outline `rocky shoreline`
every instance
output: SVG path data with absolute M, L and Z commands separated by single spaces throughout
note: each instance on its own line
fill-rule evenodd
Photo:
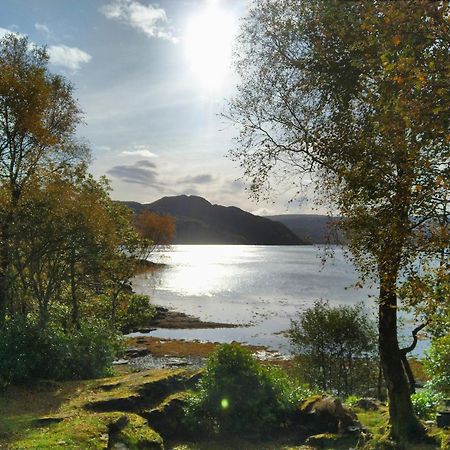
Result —
M 135 330 L 144 333 L 152 331 L 156 328 L 173 329 L 200 329 L 223 328 L 235 328 L 241 326 L 236 324 L 203 321 L 198 318 L 181 312 L 170 310 L 164 307 L 156 306 L 156 314 L 154 319 L 148 323 L 148 328 L 137 330 Z
M 197 340 L 165 339 L 152 336 L 134 336 L 127 338 L 126 343 L 127 347 L 122 358 L 115 361 L 114 364 L 117 370 L 121 373 L 151 369 L 160 369 L 181 368 L 198 369 L 204 366 L 207 358 L 215 349 L 220 344 L 217 342 L 202 342 Z M 290 362 L 290 358 L 275 351 L 271 351 L 262 346 L 255 346 L 243 344 L 246 347 L 260 360 L 264 360 L 283 365 Z

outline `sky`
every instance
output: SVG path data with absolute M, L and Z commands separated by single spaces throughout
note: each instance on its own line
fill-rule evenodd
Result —
M 231 67 L 233 40 L 238 31 L 240 18 L 246 14 L 248 0 L 161 0 L 157 3 L 150 0 L 1 0 L 0 36 L 9 31 L 27 35 L 34 44 L 47 46 L 51 71 L 62 74 L 74 84 L 76 97 L 84 113 L 84 122 L 78 131 L 79 137 L 89 143 L 92 153 L 91 172 L 97 177 L 105 175 L 111 180 L 112 197 L 117 200 L 130 200 L 149 203 L 163 196 L 184 194 L 199 195 L 214 203 L 237 206 L 254 213 L 264 214 L 312 212 L 307 203 L 289 202 L 292 195 L 288 192 L 274 192 L 270 201 L 257 203 L 249 199 L 238 163 L 227 158 L 228 151 L 234 146 L 233 139 L 237 131 L 219 115 L 226 109 L 226 100 L 234 96 L 237 79 Z

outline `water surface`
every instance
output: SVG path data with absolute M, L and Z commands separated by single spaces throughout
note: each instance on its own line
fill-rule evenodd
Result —
M 156 330 L 150 335 L 168 338 L 195 339 L 220 342 L 235 341 L 267 346 L 285 353 L 290 352 L 289 343 L 283 332 L 289 329 L 291 319 L 310 306 L 318 299 L 326 299 L 333 305 L 363 302 L 371 312 L 375 312 L 375 287 L 354 288 L 359 276 L 354 267 L 345 257 L 341 248 L 334 248 L 334 257 L 323 264 L 324 248 L 312 246 L 286 246 L 179 245 L 153 256 L 152 260 L 166 263 L 167 267 L 154 274 L 143 274 L 135 278 L 133 285 L 136 292 L 150 295 L 153 303 L 196 316 L 203 320 L 216 322 L 237 323 L 246 326 L 235 328 L 185 330 Z

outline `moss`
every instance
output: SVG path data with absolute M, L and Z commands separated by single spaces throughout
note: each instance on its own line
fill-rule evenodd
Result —
M 119 412 L 93 413 L 84 408 L 88 403 L 132 397 L 138 395 L 140 390 L 144 388 L 150 390 L 153 383 L 160 382 L 175 377 L 190 376 L 187 372 L 179 370 L 154 370 L 128 374 L 117 377 L 79 382 L 59 383 L 42 389 L 10 388 L 0 397 L 0 409 L 2 413 L 0 420 L 0 447 L 23 449 L 34 448 L 105 449 L 108 439 L 108 425 L 123 414 Z M 146 445 L 150 449 L 150 443 L 158 449 L 162 441 L 158 434 L 148 427 L 144 418 L 129 413 L 130 422 L 122 431 L 124 439 L 129 441 L 129 448 L 139 448 Z M 63 419 L 58 423 L 51 423 L 57 421 L 48 419 Z
M 163 449 L 163 441 L 159 434 L 149 427 L 146 421 L 142 417 L 132 414 L 127 414 L 128 424 L 123 429 L 119 431 L 115 437 L 116 440 L 124 444 L 132 450 L 137 449 Z
M 308 398 L 301 402 L 300 407 L 299 405 L 300 412 L 308 412 L 312 406 L 313 405 L 319 400 L 325 397 L 322 395 L 314 395 L 309 397 Z
M 311 436 L 306 440 L 306 444 L 314 448 L 339 449 L 348 449 L 354 447 L 357 443 L 357 437 L 353 436 L 345 436 L 337 434 L 329 433 L 320 434 Z

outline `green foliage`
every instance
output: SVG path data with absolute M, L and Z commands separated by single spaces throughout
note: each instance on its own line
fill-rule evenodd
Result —
M 313 307 L 300 314 L 298 319 L 292 321 L 289 336 L 299 359 L 298 369 L 301 377 L 304 381 L 325 391 L 332 391 L 341 396 L 373 394 L 377 384 L 378 369 L 377 358 L 377 345 L 375 325 L 364 310 L 363 305 L 331 307 L 327 302 L 317 301 Z
M 446 395 L 450 395 L 450 334 L 442 337 L 433 339 L 431 345 L 424 362 L 427 373 L 431 377 L 430 384 L 433 389 Z
M 36 321 L 19 318 L 6 322 L 4 327 L 0 328 L 0 380 L 6 383 L 25 383 L 43 379 L 63 380 L 91 378 L 104 376 L 109 373 L 112 361 L 121 347 L 120 340 L 104 323 L 94 320 L 82 323 L 79 329 L 64 330 L 55 326 L 43 327 Z
M 412 393 L 411 399 L 415 412 L 419 418 L 424 419 L 434 419 L 436 414 L 436 410 L 440 403 L 443 399 L 443 395 L 433 390 L 430 385 L 428 386 L 413 394 Z
M 358 401 L 360 398 L 360 397 L 353 395 L 349 395 L 345 400 L 345 404 L 350 407 L 354 406 Z
M 133 294 L 127 296 L 126 300 L 123 307 L 119 312 L 118 320 L 120 325 L 120 329 L 126 331 L 147 325 L 156 315 L 156 310 L 155 306 L 150 304 L 148 296 Z
M 110 319 L 114 327 L 123 332 L 129 332 L 140 327 L 145 327 L 155 317 L 156 311 L 155 306 L 150 303 L 148 296 L 129 293 L 121 293 L 116 296 L 114 309 L 112 305 L 112 301 L 111 296 L 103 295 L 95 298 L 89 306 L 89 312 L 98 317 L 102 317 Z M 115 313 L 113 318 L 112 315 L 113 309 Z
M 443 253 L 448 258 L 449 229 L 448 222 L 450 143 L 450 124 L 448 60 L 450 49 L 449 2 L 414 2 L 414 9 L 409 2 L 296 0 L 259 0 L 252 3 L 242 23 L 234 60 L 240 83 L 226 115 L 240 130 L 231 157 L 239 162 L 255 196 L 265 195 L 274 184 L 284 191 L 294 183 L 293 195 L 304 196 L 306 183 L 313 177 L 317 200 L 341 217 L 339 225 L 344 232 L 349 252 L 364 280 L 370 279 L 379 284 L 379 349 L 390 403 L 397 406 L 390 408 L 391 434 L 398 441 L 420 438 L 419 426 L 407 397 L 408 381 L 404 371 L 397 336 L 398 289 L 403 274 L 418 271 L 417 258 L 424 256 L 430 260 Z M 319 371 L 315 373 L 323 386 L 327 377 Z M 271 183 L 271 174 L 278 175 L 276 183 Z
M 289 420 L 289 415 L 295 408 L 300 400 L 311 394 L 308 388 L 297 384 L 284 373 L 281 369 L 262 366 L 251 354 L 247 349 L 235 344 L 226 344 L 219 347 L 209 359 L 203 376 L 195 392 L 191 394 L 187 411 L 188 424 L 194 429 L 215 434 L 235 434 L 253 436 L 266 435 L 283 427 Z

